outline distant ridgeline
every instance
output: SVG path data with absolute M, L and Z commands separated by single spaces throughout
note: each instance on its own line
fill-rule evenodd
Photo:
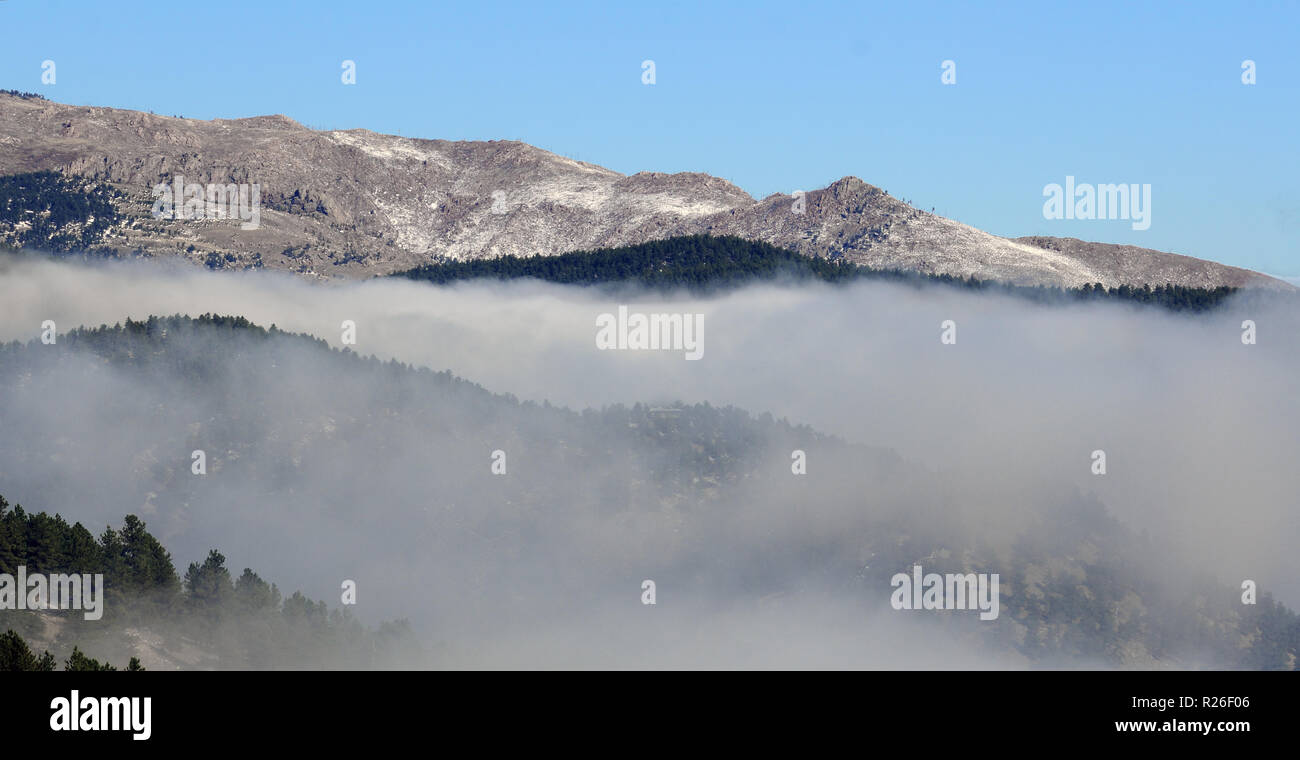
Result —
M 363 666 L 397 662 L 395 651 L 410 633 L 405 622 L 383 623 L 376 632 L 365 628 L 349 614 L 308 599 L 298 592 L 285 599 L 275 584 L 268 584 L 248 567 L 235 579 L 224 565 L 225 557 L 213 548 L 203 563 L 191 563 L 182 579 L 177 574 L 169 554 L 138 517 L 128 514 L 121 529 L 106 527 L 97 539 L 80 522 L 70 525 L 62 516 L 27 512 L 0 496 L 0 572 L 14 578 L 22 566 L 24 576 L 74 573 L 103 574 L 103 619 L 86 623 L 78 611 L 43 612 L 61 617 L 55 637 L 46 636 L 47 624 L 32 610 L 0 609 L 0 671 L 56 669 L 56 658 L 47 650 L 38 657 L 23 636 L 71 652 L 64 661 L 64 670 L 116 670 L 115 666 L 85 656 L 80 647 L 130 659 L 124 670 L 143 670 L 122 633 L 129 626 L 144 626 L 172 641 L 184 639 L 199 645 L 210 659 L 196 664 L 200 668 L 217 664 L 240 667 L 290 665 L 305 652 L 334 658 L 331 662 Z
M 612 287 L 634 285 L 662 291 L 683 290 L 702 296 L 762 281 L 782 280 L 842 284 L 869 279 L 919 285 L 932 284 L 1012 295 L 1048 305 L 1088 300 L 1102 300 L 1154 305 L 1175 311 L 1209 311 L 1241 290 L 1224 285 L 1211 289 L 1175 285 L 1106 287 L 1100 283 L 1071 288 L 1014 285 L 995 281 L 903 270 L 883 270 L 857 265 L 843 258 L 810 257 L 766 243 L 730 236 L 692 235 L 622 247 L 572 252 L 549 256 L 483 258 L 465 261 L 445 260 L 389 275 L 440 284 L 479 279 L 508 280 L 530 278 L 561 284 Z M 104 234 L 124 220 L 111 201 L 124 197 L 120 191 L 95 180 L 46 171 L 0 176 L 0 250 L 29 250 L 117 258 L 123 252 L 104 244 Z M 1254 289 L 1247 294 L 1254 299 L 1295 298 L 1289 295 Z M 211 252 L 206 263 L 211 268 L 222 268 L 222 254 Z M 23 98 L 41 96 L 1 90 Z
M 938 283 L 954 287 L 1009 294 L 1044 303 L 1062 303 L 1080 300 L 1106 300 L 1151 304 L 1177 311 L 1205 311 L 1213 308 L 1240 289 L 1226 286 L 1208 289 L 1172 285 L 1135 287 L 1127 285 L 1109 289 L 1099 283 L 1072 289 L 1042 286 L 1021 286 L 944 274 L 935 275 L 903 270 L 880 270 L 856 265 L 847 260 L 810 257 L 765 243 L 729 236 L 694 235 L 649 242 L 632 246 L 523 258 L 510 255 L 497 258 L 438 262 L 392 275 L 441 284 L 464 280 L 533 278 L 553 283 L 597 286 L 632 284 L 660 290 L 684 289 L 697 294 L 706 294 L 756 282 L 781 278 L 832 283 L 880 280 L 917 284 Z
M 108 186 L 80 178 L 70 178 L 51 171 L 0 176 L 0 246 L 15 248 L 27 247 L 58 253 L 100 253 L 112 255 L 114 251 L 98 248 L 104 233 L 122 219 L 110 201 L 122 194 Z

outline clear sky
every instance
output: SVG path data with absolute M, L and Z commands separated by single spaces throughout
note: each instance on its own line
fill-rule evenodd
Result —
M 203 119 L 281 113 L 318 128 L 353 128 L 442 139 L 515 139 L 621 171 L 700 171 L 727 178 L 756 197 L 818 187 L 852 174 L 918 206 L 998 234 L 1069 236 L 1173 251 L 1288 276 L 1300 276 L 1300 2 L 1202 2 L 813 2 L 419 2 L 289 1 L 139 2 L 132 0 L 0 0 L 0 88 L 34 91 L 61 102 L 121 107 Z M 1043 188 L 1069 175 L 1081 183 L 1151 184 L 1151 228 L 1137 231 L 1123 220 L 1045 220 Z M 341 83 L 343 60 L 356 61 L 356 85 Z M 1242 62 L 1255 61 L 1256 85 L 1242 84 Z M 955 61 L 956 84 L 941 83 L 944 60 Z M 655 61 L 655 84 L 642 84 L 642 61 Z M 42 62 L 55 61 L 56 83 L 42 84 Z

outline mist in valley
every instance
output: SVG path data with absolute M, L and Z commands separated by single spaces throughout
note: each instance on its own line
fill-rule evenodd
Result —
M 281 585 L 337 605 L 342 580 L 358 582 L 356 615 L 369 622 L 406 617 L 426 643 L 426 667 L 1021 667 L 1057 663 L 1027 656 L 1012 600 L 1037 591 L 1016 563 L 1039 554 L 1044 584 L 1073 574 L 1092 552 L 1136 557 L 1126 568 L 1168 600 L 1238 593 L 1245 578 L 1293 608 L 1300 607 L 1297 488 L 1300 308 L 1283 300 L 1188 315 L 1105 302 L 1044 306 L 996 294 L 875 282 L 842 286 L 766 283 L 706 298 L 513 282 L 436 287 L 400 279 L 318 284 L 270 272 L 218 273 L 162 263 L 84 263 L 26 257 L 0 259 L 0 342 L 39 343 L 42 322 L 53 320 L 59 332 L 157 315 L 218 313 L 317 337 L 339 350 L 345 319 L 356 324 L 355 354 L 412 366 L 367 362 L 288 335 L 253 342 L 215 330 L 194 332 L 184 361 L 124 367 L 77 352 L 31 372 L 0 374 L 0 494 L 32 511 L 56 511 L 95 530 L 139 514 L 181 567 L 220 547 L 233 571 L 249 566 Z M 934 569 L 1024 576 L 1003 586 L 1003 617 L 984 623 L 973 613 L 892 610 L 889 577 L 915 563 Z M 622 305 L 634 311 L 703 314 L 703 357 L 689 362 L 680 351 L 597 350 L 596 318 Z M 702 443 L 687 423 L 630 410 L 638 402 L 655 409 L 710 404 L 683 420 L 711 420 L 721 439 Z M 208 474 L 191 474 L 191 451 L 205 451 Z M 791 451 L 807 453 L 807 475 L 791 473 Z M 1242 320 L 1255 322 L 1259 342 L 1242 344 Z M 641 604 L 646 579 L 655 581 L 656 604 Z M 955 322 L 956 344 L 941 343 L 944 321 Z M 1093 474 L 1095 450 L 1106 452 L 1106 474 Z M 505 474 L 492 472 L 496 451 L 504 453 Z

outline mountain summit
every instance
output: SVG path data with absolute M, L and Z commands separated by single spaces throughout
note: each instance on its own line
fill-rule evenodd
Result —
M 1291 289 L 1285 283 L 1255 272 L 1188 257 L 1141 248 L 1045 237 L 1006 239 L 915 208 L 852 176 L 799 197 L 775 194 L 758 201 L 726 180 L 699 173 L 638 173 L 630 176 L 514 141 L 442 141 L 379 134 L 366 130 L 316 131 L 283 116 L 204 121 L 109 108 L 72 106 L 0 93 L 0 176 L 48 170 L 102 184 L 118 192 L 111 201 L 121 218 L 102 232 L 94 247 L 123 253 L 184 257 L 216 267 L 269 267 L 325 277 L 360 277 L 391 273 L 439 260 L 556 253 L 628 245 L 688 234 L 732 235 L 773 244 L 810 256 L 839 257 L 870 266 L 1029 284 L 1072 286 L 1098 282 L 1108 285 L 1258 286 Z M 180 177 L 187 183 L 259 185 L 261 217 L 257 229 L 243 229 L 236 220 L 155 220 L 153 186 Z M 12 241 L 21 222 L 0 220 L 0 242 Z

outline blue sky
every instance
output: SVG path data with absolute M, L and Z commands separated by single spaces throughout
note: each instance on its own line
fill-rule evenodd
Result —
M 315 128 L 353 128 L 442 139 L 515 139 L 621 171 L 702 171 L 729 179 L 756 197 L 819 187 L 851 174 L 924 208 L 998 234 L 1068 236 L 1169 250 L 1292 277 L 1300 276 L 1300 2 L 1236 2 L 942 3 L 644 2 L 556 3 L 430 2 L 180 2 L 0 0 L 0 87 L 40 92 L 53 100 L 209 118 L 282 113 Z M 1151 227 L 1141 232 L 1122 220 L 1048 220 L 1043 217 L 1043 187 L 1071 175 L 1080 183 L 1152 184 Z M 341 84 L 341 61 L 356 61 L 357 85 Z M 943 60 L 956 62 L 956 85 L 941 84 Z M 1257 84 L 1241 83 L 1245 59 L 1256 61 Z M 41 64 L 56 62 L 56 84 L 41 84 Z M 641 62 L 655 61 L 656 84 L 643 85 Z

